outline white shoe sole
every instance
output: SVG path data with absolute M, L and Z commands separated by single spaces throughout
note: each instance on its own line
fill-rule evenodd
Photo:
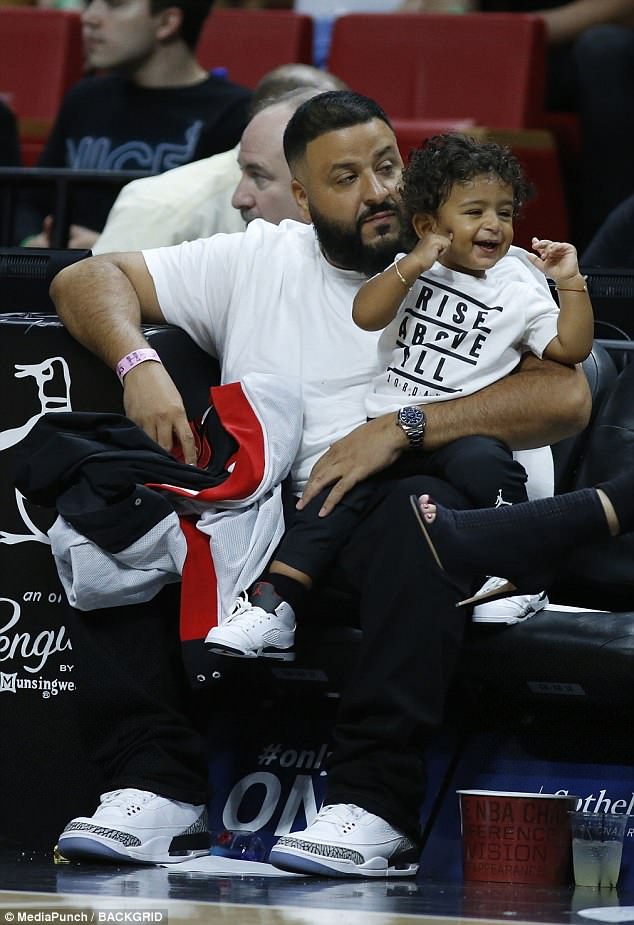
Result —
M 208 633 L 205 643 L 207 648 L 211 653 L 239 658 L 270 658 L 288 661 L 295 660 L 295 653 L 293 649 L 295 638 L 294 629 L 282 634 L 279 645 L 264 645 L 259 648 L 241 646 L 230 634 L 223 634 L 222 627 L 216 627 Z
M 282 649 L 268 650 L 260 650 L 256 651 L 252 650 L 245 651 L 218 644 L 207 647 L 209 652 L 213 654 L 237 658 L 251 659 L 260 658 L 267 658 L 285 661 L 293 661 L 296 657 L 294 651 L 289 651 Z
M 85 830 L 65 831 L 60 836 L 57 849 L 66 860 L 87 860 L 121 862 L 144 864 L 176 864 L 192 858 L 207 855 L 211 845 L 210 834 L 202 832 L 186 835 L 160 834 L 137 845 L 128 844 L 98 832 L 92 832 Z M 125 838 L 135 839 L 124 832 L 120 833 Z
M 353 860 L 339 859 L 306 852 L 298 848 L 288 848 L 273 846 L 269 856 L 269 861 L 273 866 L 286 871 L 317 876 L 390 878 L 395 877 L 411 877 L 417 875 L 419 863 L 404 863 L 391 866 L 386 858 L 380 856 L 370 859 L 362 864 L 356 864 Z
M 138 864 L 177 864 L 196 857 L 204 856 L 209 853 L 209 848 L 192 849 L 180 854 L 169 854 L 169 846 L 160 843 L 165 840 L 160 838 L 154 839 L 137 849 L 116 847 L 113 843 L 95 836 L 85 836 L 60 837 L 58 849 L 62 857 L 70 861 L 87 861 Z

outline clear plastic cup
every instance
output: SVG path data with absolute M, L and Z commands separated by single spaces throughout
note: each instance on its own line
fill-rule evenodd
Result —
M 623 844 L 628 818 L 627 814 L 575 811 L 570 813 L 574 878 L 577 886 L 600 888 L 616 888 L 620 872 Z

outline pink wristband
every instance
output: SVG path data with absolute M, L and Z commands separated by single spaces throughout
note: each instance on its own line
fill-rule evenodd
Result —
M 153 348 L 141 348 L 131 352 L 122 358 L 116 365 L 116 373 L 121 383 L 123 383 L 124 378 L 127 373 L 136 366 L 144 362 L 149 361 L 162 362 L 158 353 Z

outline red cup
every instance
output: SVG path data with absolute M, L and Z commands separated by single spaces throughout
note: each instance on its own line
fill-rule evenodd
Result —
M 564 795 L 478 790 L 459 790 L 463 856 L 464 879 L 468 881 L 487 881 L 554 886 L 568 883 L 572 881 L 570 823 L 569 812 L 576 807 L 577 797 Z

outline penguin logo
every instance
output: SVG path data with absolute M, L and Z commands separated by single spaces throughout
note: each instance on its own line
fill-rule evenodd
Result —
M 60 412 L 72 410 L 70 398 L 70 372 L 67 362 L 63 357 L 55 356 L 34 364 L 15 364 L 15 379 L 33 379 L 36 385 L 38 410 L 23 424 L 0 432 L 0 452 L 13 447 L 26 437 L 35 423 L 45 414 L 53 411 Z M 49 544 L 48 536 L 34 524 L 26 509 L 26 498 L 15 488 L 16 505 L 21 518 L 28 532 L 21 534 L 8 532 L 0 530 L 0 544 L 12 545 L 31 541 Z

